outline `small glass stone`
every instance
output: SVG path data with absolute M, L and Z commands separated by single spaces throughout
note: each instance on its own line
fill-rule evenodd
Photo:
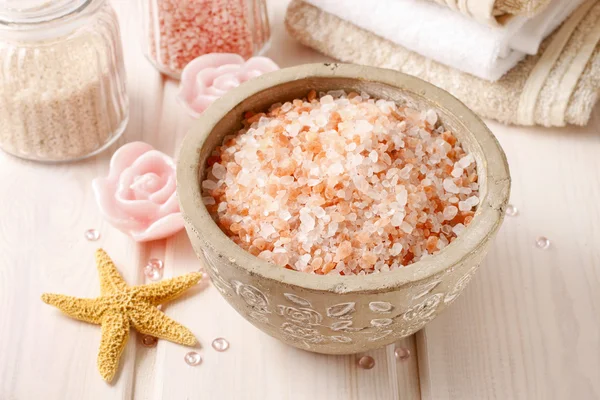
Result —
M 185 355 L 184 359 L 187 364 L 191 366 L 196 366 L 202 363 L 202 357 L 196 352 L 189 352 Z
M 213 340 L 212 345 L 212 346 L 216 351 L 221 352 L 227 351 L 230 345 L 228 341 L 226 339 L 222 338 L 217 338 Z
M 508 204 L 506 209 L 505 214 L 510 217 L 513 217 L 518 215 L 519 211 L 517 207 L 511 204 Z
M 143 335 L 142 338 L 142 344 L 146 347 L 150 347 L 148 348 L 155 347 L 157 344 L 158 340 L 156 337 L 149 335 Z
M 394 350 L 394 352 L 395 358 L 399 361 L 403 361 L 407 360 L 410 356 L 410 354 L 411 354 L 409 349 L 401 347 L 399 347 Z
M 98 230 L 94 229 L 90 229 L 86 231 L 85 231 L 84 235 L 87 241 L 96 241 L 100 238 L 100 234 Z
M 164 266 L 164 264 L 162 260 L 156 258 L 152 258 L 150 259 L 149 259 L 147 264 L 148 266 L 152 266 L 154 268 L 162 270 Z
M 153 281 L 157 281 L 161 279 L 162 277 L 162 269 L 157 268 L 150 264 L 149 264 L 144 267 L 144 273 L 146 277 Z
M 362 356 L 358 361 L 358 366 L 363 369 L 372 369 L 375 365 L 375 360 L 370 356 Z
M 548 249 L 549 248 L 551 243 L 549 239 L 543 236 L 541 236 L 537 238 L 535 243 L 537 248 L 544 250 Z

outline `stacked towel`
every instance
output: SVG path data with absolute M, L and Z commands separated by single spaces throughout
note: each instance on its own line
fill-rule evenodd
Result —
M 499 79 L 511 69 L 528 54 L 536 54 L 543 39 L 559 26 L 584 0 L 553 0 L 546 10 L 534 18 L 528 19 L 524 17 L 515 18 L 504 26 L 493 27 L 481 24 L 445 7 L 426 1 L 404 0 L 378 0 L 374 2 L 366 2 L 362 0 L 344 0 L 343 4 L 338 0 L 305 0 L 309 3 L 325 11 L 414 52 L 433 60 L 484 79 L 495 81 Z
M 395 69 L 424 79 L 450 92 L 481 116 L 512 124 L 527 125 L 562 126 L 567 124 L 586 125 L 600 92 L 600 0 L 588 0 L 579 7 L 556 32 L 542 42 L 538 54 L 527 57 L 497 82 L 490 82 L 433 61 L 331 14 L 300 0 L 292 0 L 286 16 L 286 24 L 291 35 L 302 43 L 343 61 Z
M 549 4 L 550 0 L 431 0 L 460 12 L 469 17 L 490 25 L 503 24 L 513 16 L 520 15 L 527 17 L 532 17 L 536 15 L 544 9 Z M 571 0 L 565 0 L 566 3 Z

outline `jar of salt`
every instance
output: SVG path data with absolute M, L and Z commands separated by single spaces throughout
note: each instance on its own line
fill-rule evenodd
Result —
M 196 57 L 209 53 L 235 53 L 247 58 L 263 53 L 269 45 L 270 33 L 267 11 L 266 0 L 140 0 L 142 9 L 144 50 L 147 57 L 159 71 L 179 80 L 183 68 Z
M 102 151 L 118 138 L 124 130 L 128 119 L 128 101 L 120 33 L 117 18 L 111 6 L 104 0 L 5 0 L 0 3 L 0 121 L 0 148 L 13 155 L 32 160 L 55 162 L 81 159 Z

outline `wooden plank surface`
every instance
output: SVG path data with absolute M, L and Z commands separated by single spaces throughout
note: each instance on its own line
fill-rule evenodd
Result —
M 162 341 L 153 349 L 142 347 L 136 334 L 132 333 L 115 383 L 107 386 L 96 372 L 96 357 L 100 328 L 68 319 L 39 300 L 40 293 L 48 291 L 91 297 L 100 293 L 92 256 L 96 247 L 105 247 L 131 285 L 144 282 L 142 267 L 150 257 L 164 258 L 166 278 L 201 268 L 183 231 L 169 240 L 139 246 L 100 219 L 89 184 L 94 177 L 106 174 L 110 157 L 117 147 L 129 141 L 142 140 L 173 156 L 192 122 L 176 103 L 177 82 L 162 78 L 140 53 L 136 1 L 112 0 L 122 24 L 131 107 L 131 120 L 125 135 L 109 151 L 82 163 L 51 166 L 21 161 L 0 152 L 0 286 L 0 400 L 59 399 L 329 399 L 531 399 L 600 399 L 600 201 L 600 111 L 587 129 L 526 129 L 490 124 L 508 153 L 513 177 L 512 202 L 521 209 L 518 217 L 508 218 L 480 272 L 460 299 L 444 314 L 415 336 L 398 343 L 412 350 L 408 361 L 396 362 L 392 346 L 369 353 L 377 360 L 374 370 L 357 369 L 355 356 L 324 356 L 293 349 L 257 330 L 231 309 L 212 286 L 198 289 L 165 308 L 167 313 L 190 328 L 200 340 L 203 363 L 196 367 L 187 366 L 182 358 L 190 349 Z M 325 61 L 324 57 L 295 43 L 285 32 L 282 22 L 287 0 L 269 0 L 274 36 L 268 55 L 283 67 L 301 63 Z M 219 335 L 230 340 L 231 350 L 219 354 L 209 346 Z M 551 249 L 542 252 L 533 243 L 540 234 L 552 239 Z M 99 229 L 102 235 L 98 242 L 87 242 L 82 235 L 89 227 Z
M 481 269 L 465 292 L 452 307 L 417 335 L 423 399 L 600 399 L 600 110 L 597 111 L 588 128 L 547 129 L 535 128 L 508 128 L 495 123 L 489 124 L 507 153 L 513 180 L 511 201 L 519 210 L 519 216 L 507 218 Z M 549 250 L 541 250 L 534 245 L 538 236 L 545 236 L 552 241 Z

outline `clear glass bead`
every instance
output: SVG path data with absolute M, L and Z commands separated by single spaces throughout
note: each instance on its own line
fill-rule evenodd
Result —
M 162 270 L 164 266 L 164 265 L 163 261 L 157 258 L 152 258 L 150 259 L 149 259 L 147 264 L 148 266 L 152 266 L 153 268 Z
M 163 274 L 163 270 L 161 268 L 157 268 L 156 266 L 149 263 L 144 268 L 144 273 L 147 278 L 153 281 L 157 281 L 161 279 Z
M 149 348 L 154 347 L 157 345 L 158 340 L 156 337 L 149 335 L 143 335 L 141 341 L 144 346 Z
M 517 207 L 511 204 L 508 204 L 506 209 L 505 214 L 510 217 L 513 217 L 518 215 L 519 211 Z
M 397 347 L 399 348 L 395 348 L 394 353 L 395 357 L 398 361 L 402 361 L 406 360 L 410 357 L 410 353 L 411 354 L 409 349 L 401 347 Z
M 543 250 L 547 250 L 550 247 L 551 243 L 549 239 L 543 236 L 541 236 L 537 238 L 535 243 L 536 247 Z
M 94 229 L 88 229 L 84 234 L 86 240 L 91 241 L 96 241 L 100 238 L 100 234 L 98 230 Z
M 202 357 L 196 352 L 191 351 L 193 352 L 189 352 L 185 355 L 184 359 L 187 364 L 191 366 L 196 366 L 202 363 Z
M 375 361 L 373 357 L 369 356 L 362 356 L 358 361 L 358 366 L 363 369 L 372 369 L 375 365 Z
M 221 352 L 227 351 L 230 345 L 228 341 L 226 339 L 222 338 L 217 338 L 213 340 L 212 345 L 212 346 L 216 351 Z

